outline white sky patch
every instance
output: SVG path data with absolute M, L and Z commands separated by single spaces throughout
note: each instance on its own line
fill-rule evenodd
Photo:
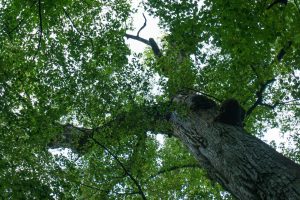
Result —
M 269 129 L 264 135 L 261 139 L 266 142 L 269 143 L 273 142 L 271 141 L 276 141 L 276 145 L 278 141 L 279 142 L 283 142 L 283 138 L 280 135 L 280 130 L 277 128 L 272 128 L 274 129 Z
M 52 154 L 52 155 L 63 156 L 67 155 L 72 153 L 70 149 L 66 148 L 59 148 L 57 149 L 49 149 L 49 152 L 53 153 Z
M 145 21 L 143 16 L 143 12 L 147 20 L 147 23 L 145 28 L 143 28 L 139 34 L 140 37 L 148 40 L 150 38 L 154 38 L 154 40 L 158 43 L 159 43 L 158 39 L 160 39 L 163 34 L 162 30 L 160 29 L 158 25 L 159 19 L 148 15 L 143 9 L 144 8 L 138 7 L 138 5 L 141 1 L 137 0 L 132 0 L 132 7 L 134 8 L 138 8 L 138 12 L 132 16 L 133 18 L 133 27 L 135 27 L 136 28 L 132 31 L 128 31 L 127 33 L 132 35 L 136 35 L 139 30 L 143 25 Z M 141 42 L 131 39 L 127 39 L 127 43 L 132 51 L 136 53 L 141 53 L 146 49 L 147 45 Z
M 291 148 L 291 149 L 295 148 L 295 144 L 291 141 L 288 139 L 291 137 L 291 133 L 287 133 L 283 134 L 281 133 L 279 128 L 272 128 L 267 131 L 262 138 L 259 138 L 263 141 L 269 144 L 274 142 L 276 145 L 276 150 L 280 152 L 282 150 L 279 148 L 281 145 L 282 142 L 285 146 L 285 148 Z
M 165 139 L 164 135 L 160 134 L 157 134 L 156 137 L 156 141 L 157 139 L 160 145 L 159 148 L 161 148 L 163 146 Z

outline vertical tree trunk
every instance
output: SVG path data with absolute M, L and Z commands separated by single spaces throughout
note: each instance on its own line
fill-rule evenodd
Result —
M 271 147 L 255 137 L 247 133 L 240 127 L 220 123 L 213 121 L 219 112 L 217 107 L 213 107 L 209 109 L 200 109 L 196 111 L 191 111 L 189 115 L 184 117 L 179 116 L 175 111 L 170 118 L 174 128 L 174 135 L 180 139 L 188 148 L 203 168 L 207 170 L 208 176 L 219 183 L 234 196 L 238 199 L 249 200 L 261 199 L 272 200 L 295 200 L 300 199 L 300 166 L 277 152 Z M 178 96 L 175 100 L 186 105 L 191 108 L 195 107 L 192 100 L 193 95 L 187 96 Z

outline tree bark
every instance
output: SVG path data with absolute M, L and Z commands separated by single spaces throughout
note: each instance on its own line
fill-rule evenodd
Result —
M 71 149 L 74 153 L 81 154 L 85 152 L 91 145 L 91 142 L 89 142 L 90 139 L 93 135 L 93 130 L 91 129 L 76 127 L 70 124 L 65 124 L 67 125 L 58 125 L 61 126 L 61 132 L 47 144 L 47 147 L 51 149 L 62 148 L 67 148 Z
M 267 200 L 293 200 L 300 199 L 300 166 L 276 151 L 268 145 L 257 138 L 247 133 L 243 128 L 220 123 L 213 121 L 219 112 L 218 107 L 216 106 L 209 109 L 200 109 L 196 111 L 192 109 L 188 114 L 183 117 L 174 111 L 169 117 L 174 129 L 174 136 L 178 137 L 188 148 L 189 150 L 199 162 L 202 167 L 207 171 L 209 178 L 219 183 L 237 199 L 250 200 L 262 199 Z M 190 95 L 184 96 L 180 95 L 175 98 L 175 101 L 186 105 L 190 108 L 194 107 L 192 99 L 194 95 Z

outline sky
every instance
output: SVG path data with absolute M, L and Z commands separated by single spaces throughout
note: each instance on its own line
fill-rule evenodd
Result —
M 147 20 L 147 24 L 145 28 L 143 28 L 139 35 L 141 37 L 145 39 L 154 38 L 154 40 L 159 44 L 159 40 L 163 34 L 163 31 L 159 28 L 158 24 L 159 20 L 150 16 L 141 8 L 139 8 L 139 10 L 133 17 L 133 27 L 135 27 L 136 28 L 132 31 L 126 32 L 129 34 L 136 35 L 139 30 L 143 25 L 145 21 L 143 16 L 143 12 Z M 138 53 L 139 53 L 143 52 L 146 47 L 147 46 L 143 43 L 131 39 L 127 39 L 127 43 L 132 51 Z M 132 7 L 137 8 L 139 3 L 142 1 L 138 0 L 132 0 Z

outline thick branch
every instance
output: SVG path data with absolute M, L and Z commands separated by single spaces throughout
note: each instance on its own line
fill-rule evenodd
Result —
M 136 36 L 129 34 L 128 35 L 126 32 L 125 37 L 139 41 L 145 44 L 150 46 L 151 47 L 153 52 L 156 56 L 161 57 L 161 53 L 159 48 L 157 44 L 153 38 L 149 38 L 149 40 L 147 40 L 138 36 Z
M 151 47 L 154 54 L 155 55 L 159 57 L 161 57 L 161 53 L 159 48 L 157 44 L 153 38 L 149 38 L 149 43 Z
M 212 99 L 220 103 L 222 102 L 222 101 L 214 96 L 199 90 L 193 88 L 189 88 L 186 87 L 182 88 L 183 89 L 177 91 L 176 93 L 177 95 L 182 94 L 182 95 L 195 94 L 199 94 L 210 98 L 211 99 Z M 176 97 L 175 95 L 172 99 L 175 97 Z
M 129 34 L 127 34 L 126 32 L 125 37 L 139 41 L 147 45 L 150 45 L 149 41 L 145 39 L 138 36 L 136 36 Z
M 49 148 L 58 148 L 62 147 L 67 148 L 71 148 L 75 152 L 80 153 L 80 152 L 84 153 L 85 151 L 82 152 L 81 150 L 86 150 L 91 144 L 89 141 L 89 137 L 93 136 L 93 132 L 101 132 L 104 134 L 106 133 L 102 131 L 109 130 L 118 129 L 123 126 L 127 129 L 134 129 L 137 127 L 137 123 L 144 123 L 142 119 L 135 116 L 143 116 L 143 119 L 147 119 L 149 123 L 144 128 L 144 132 L 153 130 L 154 132 L 161 131 L 166 131 L 167 127 L 164 120 L 166 119 L 167 105 L 163 104 L 157 105 L 148 105 L 140 106 L 136 105 L 132 110 L 125 111 L 117 113 L 109 119 L 101 124 L 96 124 L 92 125 L 92 128 L 77 127 L 71 124 L 63 124 L 57 123 L 56 126 L 61 129 L 61 132 L 57 133 L 52 139 L 48 145 Z
M 277 55 L 277 61 L 280 62 L 281 62 L 281 61 L 285 55 L 288 48 L 290 48 L 292 44 L 292 41 L 288 41 L 286 45 L 284 45 L 286 46 L 282 48 Z

